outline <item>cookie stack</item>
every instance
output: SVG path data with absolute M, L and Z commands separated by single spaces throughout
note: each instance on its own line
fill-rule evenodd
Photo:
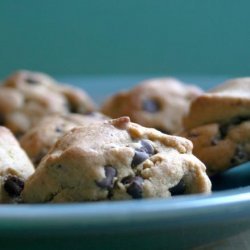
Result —
M 233 79 L 207 92 L 193 85 L 186 84 L 173 78 L 163 78 L 148 80 L 137 85 L 133 89 L 120 91 L 104 101 L 99 109 L 85 91 L 59 83 L 45 74 L 26 71 L 20 71 L 7 78 L 0 87 L 0 135 L 0 202 L 5 203 L 51 203 L 138 199 L 145 198 L 165 198 L 187 194 L 211 192 L 211 183 L 209 177 L 241 164 L 249 160 L 250 150 L 249 138 L 250 118 L 250 78 Z

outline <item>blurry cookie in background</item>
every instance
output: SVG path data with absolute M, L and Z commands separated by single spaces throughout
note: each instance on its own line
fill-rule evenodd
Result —
M 80 126 L 88 125 L 94 122 L 107 119 L 109 118 L 97 112 L 94 112 L 87 115 L 74 114 L 62 115 L 50 115 L 43 118 L 32 128 L 20 138 L 20 143 L 22 147 L 26 152 L 32 161 L 35 167 L 39 164 L 42 158 L 47 154 L 49 150 L 54 144 L 57 140 L 67 132 L 75 127 Z
M 20 194 L 24 187 L 26 179 L 35 171 L 32 164 L 24 151 L 22 150 L 14 136 L 9 130 L 4 127 L 0 127 L 0 203 L 7 203 L 18 202 Z
M 122 117 L 114 120 L 96 122 L 82 127 L 75 128 L 60 138 L 41 162 L 33 175 L 28 180 L 22 193 L 23 203 L 42 203 L 50 202 L 54 203 L 109 200 L 120 200 L 163 197 L 167 198 L 171 196 L 195 193 L 211 193 L 211 183 L 206 174 L 204 164 L 192 154 L 192 143 L 184 138 L 164 134 L 152 128 L 146 128 L 131 122 L 128 117 Z
M 150 79 L 142 82 L 129 91 L 121 91 L 107 99 L 103 104 L 100 111 L 113 118 L 115 118 L 126 115 L 130 117 L 131 121 L 138 123 L 146 127 L 150 127 L 155 128 L 167 134 L 173 134 L 182 129 L 182 119 L 184 115 L 186 115 L 189 109 L 190 102 L 203 92 L 200 88 L 192 85 L 187 85 L 174 78 L 158 78 L 154 79 Z
M 59 113 L 57 114 L 80 113 L 82 114 L 94 111 L 96 108 L 94 103 L 84 90 L 60 84 L 46 74 L 22 70 L 12 74 L 5 80 L 4 80 L 0 86 L 0 124 L 9 128 L 16 136 L 20 136 L 29 130 L 39 119 L 48 114 Z
M 192 141 L 194 146 L 193 153 L 206 165 L 208 174 L 211 175 L 221 172 L 249 161 L 250 157 L 250 78 L 240 78 L 230 80 L 207 92 L 195 99 L 191 105 L 189 114 L 185 117 L 184 122 L 185 130 L 180 135 L 185 137 Z

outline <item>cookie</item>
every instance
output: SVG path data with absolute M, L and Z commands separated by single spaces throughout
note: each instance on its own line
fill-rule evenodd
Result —
M 122 91 L 112 96 L 103 103 L 101 110 L 102 112 L 110 117 L 115 118 L 122 116 L 129 116 L 132 121 L 147 127 L 155 128 L 167 134 L 173 134 L 182 129 L 182 119 L 184 115 L 186 115 L 189 109 L 190 102 L 202 93 L 202 90 L 197 87 L 191 85 L 187 85 L 173 78 L 161 78 L 157 79 L 150 79 L 139 84 L 129 91 Z
M 95 110 L 95 105 L 88 95 L 82 90 L 60 84 L 47 75 L 41 73 L 25 71 L 20 71 L 13 74 L 3 82 L 3 83 L 0 87 L 0 124 L 7 127 L 17 136 L 19 136 L 28 131 L 39 119 L 48 114 L 59 113 L 57 114 L 80 113 L 87 113 Z
M 230 119 L 235 119 L 235 117 L 250 117 L 250 78 L 238 78 L 236 79 L 232 79 L 205 93 L 196 98 L 192 103 L 190 107 L 190 111 L 183 121 L 185 129 L 190 129 L 202 125 L 216 122 L 217 123 L 230 123 Z
M 206 165 L 208 174 L 213 175 L 239 165 L 250 160 L 250 155 L 250 78 L 240 78 L 228 81 L 214 89 L 198 97 L 191 105 L 190 112 L 185 119 L 185 131 L 179 134 L 191 140 L 194 146 L 193 153 Z
M 57 140 L 59 138 L 65 134 L 68 131 L 75 127 L 83 125 L 90 124 L 97 121 L 102 120 L 109 119 L 101 114 L 96 112 L 85 115 L 74 114 L 62 115 L 50 115 L 43 118 L 32 128 L 20 138 L 20 143 L 22 147 L 26 152 L 32 161 L 35 167 L 39 164 L 41 160 L 47 153 Z
M 157 130 L 143 127 L 130 121 L 129 117 L 122 117 L 114 120 L 96 122 L 90 125 L 75 128 L 61 137 L 47 155 L 43 158 L 36 171 L 28 180 L 22 193 L 23 202 L 32 203 L 53 202 L 51 203 L 90 201 L 135 199 L 160 197 L 165 198 L 176 195 L 196 193 L 209 193 L 211 189 L 211 183 L 205 172 L 205 166 L 192 153 L 192 143 L 184 138 L 164 134 Z
M 26 179 L 35 171 L 32 164 L 24 151 L 20 148 L 19 144 L 12 133 L 4 127 L 0 127 L 0 203 L 7 203 L 18 202 L 21 192 L 24 187 Z

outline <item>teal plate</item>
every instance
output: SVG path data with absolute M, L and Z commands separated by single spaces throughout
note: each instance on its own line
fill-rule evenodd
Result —
M 218 176 L 212 178 L 213 190 L 212 195 L 189 195 L 166 199 L 155 199 L 88 203 L 81 203 L 53 205 L 0 205 L 0 249 L 7 249 L 139 249 L 185 249 L 199 246 L 218 241 L 245 231 L 250 228 L 250 177 L 249 164 L 247 163 Z M 121 89 L 127 89 L 146 77 L 66 77 L 62 80 L 83 88 L 89 92 L 92 97 L 100 103 L 107 96 Z M 216 85 L 226 78 L 198 77 L 181 77 L 181 79 L 197 84 L 206 89 Z

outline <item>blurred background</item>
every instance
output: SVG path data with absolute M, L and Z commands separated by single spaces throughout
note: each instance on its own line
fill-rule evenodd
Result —
M 180 74 L 191 75 L 250 75 L 250 34 L 249 17 L 250 1 L 244 0 L 233 1 L 227 0 L 214 1 L 184 0 L 171 1 L 165 0 L 70 0 L 63 0 L 59 1 L 51 0 L 36 1 L 32 0 L 12 1 L 0 0 L 0 77 L 4 77 L 16 69 L 29 69 L 43 71 L 53 75 L 98 75 L 167 74 L 176 75 Z

